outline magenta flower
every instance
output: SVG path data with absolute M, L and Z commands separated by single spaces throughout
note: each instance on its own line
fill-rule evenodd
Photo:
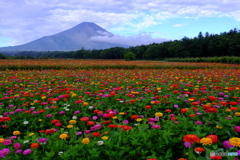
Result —
M 42 144 L 46 144 L 48 140 L 47 138 L 40 138 L 39 137 L 38 142 Z
M 4 142 L 1 144 L 6 145 L 12 144 L 12 140 L 10 139 L 4 139 Z
M 10 149 L 6 148 L 5 148 L 1 150 L 0 151 L 0 157 L 4 158 L 6 154 L 7 155 L 10 151 Z
M 191 142 L 184 142 L 185 147 L 190 148 L 191 148 L 192 144 L 191 146 Z
M 22 150 L 16 150 L 15 153 L 22 153 L 24 151 Z
M 64 111 L 60 111 L 59 114 L 61 115 L 66 113 Z
M 27 149 L 23 151 L 23 155 L 26 155 L 31 153 L 33 151 L 31 149 Z
M 234 131 L 239 132 L 240 132 L 240 126 L 235 126 L 234 129 Z
M 202 122 L 200 121 L 196 121 L 195 124 L 202 124 Z
M 14 146 L 15 149 L 18 150 L 21 148 L 21 144 L 19 143 L 15 143 Z
M 157 129 L 161 128 L 160 125 L 152 125 L 152 128 Z
M 46 117 L 49 118 L 53 116 L 52 114 L 47 114 Z
M 84 133 L 87 134 L 91 133 L 91 130 L 85 130 Z
M 129 121 L 127 120 L 123 120 L 122 123 L 129 124 Z
M 74 135 L 81 135 L 82 133 L 83 132 L 78 132 Z
M 81 112 L 79 111 L 74 111 L 74 114 L 79 114 Z
M 230 141 L 225 141 L 224 140 L 223 145 L 226 149 L 231 149 L 229 148 L 235 147 L 228 142 Z

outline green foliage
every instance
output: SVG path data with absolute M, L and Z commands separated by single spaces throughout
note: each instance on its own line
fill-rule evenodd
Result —
M 207 57 L 203 58 L 205 57 L 187 58 L 169 58 L 165 59 L 166 61 L 173 62 L 212 62 L 223 63 L 236 64 L 240 64 L 240 57 L 228 56 L 224 56 L 222 57 Z
M 0 53 L 0 59 L 6 59 L 6 56 Z
M 135 60 L 136 59 L 136 55 L 132 52 L 129 52 L 125 54 L 124 57 L 125 60 Z

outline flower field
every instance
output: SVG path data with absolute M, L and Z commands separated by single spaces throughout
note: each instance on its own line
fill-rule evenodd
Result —
M 132 160 L 136 159 L 143 160 L 199 160 L 238 159 L 240 143 L 240 73 L 239 65 L 204 63 L 156 62 L 152 61 L 136 62 L 92 60 L 92 63 L 85 63 L 81 60 L 42 60 L 36 63 L 21 60 L 17 63 L 10 62 L 18 60 L 1 60 L 0 65 L 0 118 L 0 157 L 7 160 L 29 159 L 41 159 L 46 160 L 53 159 L 62 160 L 83 159 Z M 211 151 L 218 152 L 234 152 L 232 156 L 209 155 Z M 154 66 L 172 65 L 171 67 L 155 69 Z M 120 65 L 136 67 L 125 69 L 115 67 Z M 189 68 L 194 65 L 196 69 L 179 69 L 179 66 Z M 33 67 L 23 69 L 25 66 L 40 66 L 41 70 Z M 14 65 L 21 69 L 5 68 Z M 98 67 L 107 65 L 109 69 Z M 59 68 L 48 68 L 52 65 Z M 86 69 L 78 69 L 85 65 Z

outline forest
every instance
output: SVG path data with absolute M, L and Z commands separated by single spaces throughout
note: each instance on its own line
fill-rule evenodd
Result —
M 178 58 L 211 57 L 234 56 L 240 56 L 240 31 L 235 28 L 229 31 L 218 34 L 211 34 L 207 32 L 205 33 L 200 32 L 196 37 L 192 38 L 184 37 L 180 40 L 168 41 L 161 43 L 154 43 L 147 45 L 141 45 L 127 48 L 117 47 L 101 50 L 85 50 L 83 47 L 81 50 L 73 51 L 46 51 L 42 52 L 30 51 L 23 51 L 15 53 L 0 53 L 0 59 L 8 58 L 9 59 L 47 59 L 51 58 L 70 59 L 68 58 L 75 59 L 124 59 L 124 55 L 130 52 L 134 53 L 137 60 L 160 60 L 172 58 Z

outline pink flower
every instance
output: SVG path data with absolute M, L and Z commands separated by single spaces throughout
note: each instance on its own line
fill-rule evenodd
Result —
M 1 144 L 6 145 L 12 144 L 12 140 L 10 139 L 4 139 L 4 142 Z
M 152 128 L 157 129 L 162 128 L 158 125 L 152 125 Z
M 31 153 L 33 151 L 31 149 L 27 149 L 23 151 L 23 155 L 26 155 Z
M 14 146 L 15 149 L 18 150 L 21 148 L 21 144 L 19 143 L 15 143 Z
M 240 126 L 235 126 L 234 129 L 234 131 L 239 132 L 240 132 Z

